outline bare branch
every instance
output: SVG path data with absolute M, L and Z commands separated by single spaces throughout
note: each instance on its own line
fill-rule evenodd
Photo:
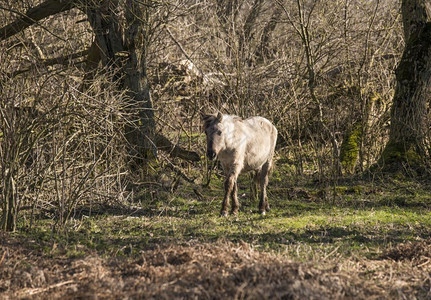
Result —
M 89 50 L 87 49 L 85 50 L 79 51 L 75 53 L 69 54 L 62 56 L 51 58 L 45 59 L 38 62 L 28 67 L 21 69 L 8 73 L 5 74 L 5 77 L 10 79 L 15 77 L 23 73 L 25 73 L 35 69 L 38 66 L 49 66 L 59 64 L 64 65 L 68 64 L 71 60 L 79 58 L 84 56 L 88 54 Z
M 30 9 L 24 14 L 14 11 L 12 12 L 19 14 L 20 16 L 17 20 L 1 28 L 0 29 L 0 40 L 4 40 L 22 31 L 30 26 L 47 17 L 62 12 L 72 9 L 75 5 L 75 1 L 71 0 L 48 0 Z M 0 6 L 0 9 L 11 11 L 11 10 Z
M 200 161 L 200 156 L 198 153 L 191 151 L 186 150 L 179 146 L 174 144 L 170 141 L 165 136 L 158 134 L 157 134 L 155 138 L 155 143 L 158 149 L 161 150 L 168 152 L 172 157 L 176 157 L 189 161 Z

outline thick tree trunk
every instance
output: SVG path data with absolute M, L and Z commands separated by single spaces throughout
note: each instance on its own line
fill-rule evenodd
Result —
M 396 70 L 396 79 L 397 83 L 393 100 L 393 104 L 391 112 L 391 123 L 389 140 L 382 154 L 380 161 L 384 165 L 384 170 L 391 171 L 397 171 L 405 162 L 414 167 L 420 167 L 426 154 L 425 149 L 426 111 L 426 107 L 430 92 L 431 62 L 431 24 L 429 21 L 430 14 L 427 8 L 429 1 L 425 0 L 403 0 L 402 5 L 403 23 L 406 40 L 406 44 L 402 58 Z
M 128 53 L 129 56 L 124 65 L 124 72 L 125 74 L 123 83 L 130 101 L 130 109 L 138 114 L 139 118 L 127 128 L 126 135 L 127 139 L 136 147 L 136 154 L 142 157 L 147 157 L 152 154 L 156 156 L 156 146 L 154 142 L 155 126 L 153 106 L 150 92 L 150 88 L 146 68 L 146 45 L 144 31 L 141 27 L 142 23 L 138 18 L 143 14 L 139 7 L 140 4 L 133 0 L 126 0 L 126 16 L 127 28 L 125 32 L 124 50 Z
M 274 31 L 279 20 L 279 16 L 280 16 L 282 12 L 280 8 L 276 7 L 270 19 L 263 29 L 260 39 L 259 45 L 255 52 L 256 60 L 260 63 L 264 62 L 266 58 L 268 58 L 272 55 L 271 52 L 270 45 L 271 35 Z
M 119 4 L 118 1 L 109 0 L 103 2 L 96 6 L 88 6 L 87 13 L 92 27 L 96 35 L 95 37 L 96 43 L 100 51 L 103 65 L 114 72 L 114 80 L 120 90 L 125 90 L 128 103 L 127 107 L 133 117 L 127 125 L 126 132 L 126 137 L 128 141 L 130 153 L 136 164 L 140 164 L 146 158 L 156 153 L 156 148 L 154 142 L 155 123 L 149 85 L 146 72 L 145 57 L 145 47 L 144 43 L 140 45 L 138 42 L 146 39 L 142 36 L 143 32 L 140 27 L 141 22 L 137 17 L 142 15 L 138 6 L 140 2 L 130 0 L 126 1 L 126 11 L 125 13 L 126 21 L 123 39 L 120 21 L 117 17 L 116 12 Z

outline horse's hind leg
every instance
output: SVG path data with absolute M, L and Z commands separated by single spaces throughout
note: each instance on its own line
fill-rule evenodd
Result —
M 250 199 L 253 203 L 254 202 L 257 200 L 258 196 L 258 184 L 260 180 L 259 177 L 261 172 L 257 171 L 251 176 L 252 181 L 250 185 Z
M 265 212 L 270 210 L 269 205 L 267 198 L 266 187 L 267 189 L 269 173 L 271 168 L 271 162 L 266 162 L 263 166 L 261 171 L 259 175 L 260 182 L 260 186 L 261 190 L 260 193 L 259 212 L 263 215 L 265 215 Z

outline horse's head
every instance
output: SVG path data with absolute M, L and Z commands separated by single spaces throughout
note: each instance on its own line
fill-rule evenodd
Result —
M 217 157 L 218 153 L 223 149 L 224 145 L 224 136 L 223 132 L 224 130 L 223 119 L 223 115 L 219 112 L 216 116 L 215 114 L 209 115 L 202 115 L 202 119 L 204 123 L 203 128 L 205 132 L 206 136 L 207 144 L 207 157 L 211 160 Z

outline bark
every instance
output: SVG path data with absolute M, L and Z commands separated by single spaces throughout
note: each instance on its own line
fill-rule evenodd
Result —
M 2 191 L 2 217 L 0 221 L 0 229 L 7 231 L 16 231 L 17 211 L 17 196 L 15 188 L 15 184 L 13 176 L 14 171 L 6 170 L 4 178 L 4 187 Z
M 264 0 L 255 0 L 251 9 L 246 19 L 242 29 L 242 32 L 239 33 L 239 53 L 244 57 L 246 54 L 246 46 L 250 47 L 250 42 L 253 38 L 253 34 L 252 30 L 260 13 L 263 1 Z M 248 59 L 250 59 L 249 56 Z
M 231 22 L 230 19 L 233 15 L 233 19 L 236 19 L 237 16 L 239 11 L 239 7 L 241 4 L 237 3 L 240 1 L 236 0 L 218 0 L 216 1 L 217 9 L 217 15 L 219 19 L 222 24 Z
M 126 0 L 126 14 L 127 28 L 125 32 L 124 49 L 129 56 L 124 65 L 124 87 L 127 91 L 127 94 L 131 100 L 131 109 L 138 113 L 138 118 L 131 128 L 126 129 L 126 136 L 137 148 L 137 154 L 146 157 L 150 153 L 144 153 L 150 151 L 155 154 L 156 150 L 153 143 L 155 130 L 155 126 L 153 106 L 150 91 L 150 87 L 147 74 L 146 59 L 146 38 L 142 29 L 142 22 L 136 17 L 141 15 L 139 4 L 133 0 Z M 134 128 L 139 128 L 138 132 Z
M 396 170 L 400 168 L 396 165 L 401 165 L 406 162 L 415 167 L 420 167 L 425 157 L 426 106 L 429 98 L 430 88 L 431 65 L 430 61 L 431 57 L 431 24 L 427 7 L 430 1 L 418 0 L 403 0 L 402 5 L 403 22 L 406 41 L 406 45 L 400 62 L 396 70 L 396 80 L 397 82 L 391 112 L 391 123 L 389 140 L 382 154 L 380 161 L 386 170 Z
M 98 65 L 101 60 L 101 55 L 99 47 L 97 44 L 96 40 L 94 40 L 91 45 L 87 55 L 84 68 L 85 72 L 85 74 L 80 87 L 80 92 L 84 92 L 88 89 L 92 82 L 97 72 Z
M 91 26 L 95 34 L 95 43 L 100 52 L 100 55 L 103 66 L 107 67 L 111 70 L 115 68 L 119 70 L 121 69 L 121 54 L 128 54 L 123 52 L 124 49 L 120 25 L 120 22 L 116 14 L 118 5 L 118 0 L 106 0 L 98 2 L 88 1 L 87 5 L 83 9 L 87 15 Z

